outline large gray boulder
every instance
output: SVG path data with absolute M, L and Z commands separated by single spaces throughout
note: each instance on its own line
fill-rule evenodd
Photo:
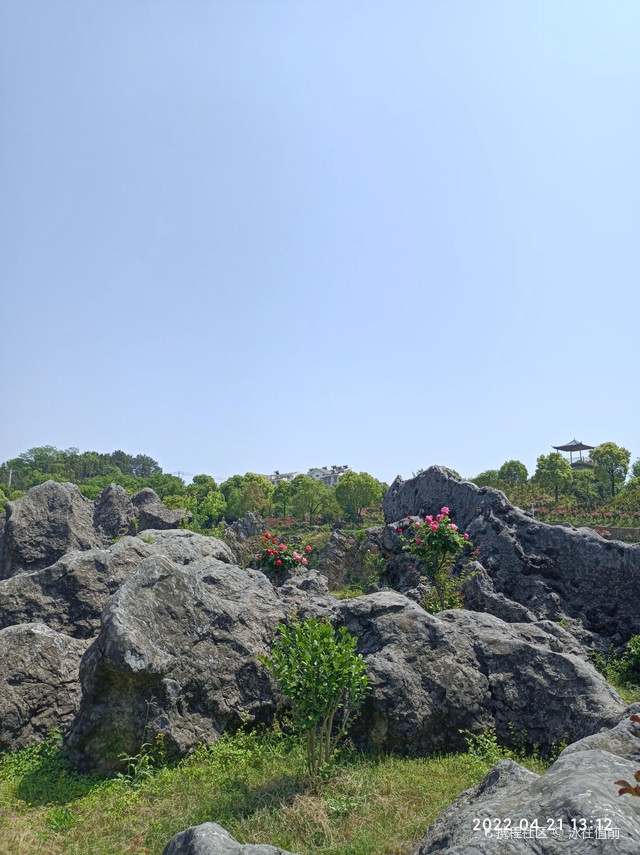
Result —
M 213 558 L 226 564 L 235 564 L 234 555 L 229 546 L 223 541 L 217 538 L 202 535 L 186 529 L 154 530 L 150 529 L 141 533 L 142 540 L 151 546 L 153 554 L 162 554 L 179 564 L 190 564 Z
M 106 549 L 96 548 L 80 552 L 70 552 L 47 568 L 21 573 L 0 581 L 0 627 L 35 621 L 43 622 L 52 628 L 78 638 L 93 638 L 98 632 L 102 612 L 109 599 L 125 579 L 143 560 L 154 553 L 154 548 L 137 537 L 125 537 Z
M 289 852 L 266 844 L 240 844 L 220 825 L 209 821 L 198 826 L 193 826 L 175 835 L 164 848 L 162 855 L 293 855 Z
M 138 522 L 138 533 L 148 529 L 164 530 L 169 529 L 177 529 L 180 522 L 186 517 L 185 509 L 171 510 L 165 506 L 158 495 L 150 488 L 145 488 L 134 494 L 131 498 Z
M 525 732 L 528 744 L 537 744 L 547 752 L 568 734 L 569 740 L 579 739 L 617 721 L 626 705 L 595 669 L 578 654 L 580 649 L 573 637 L 551 622 L 509 624 L 491 615 L 456 609 L 431 615 L 399 593 L 383 592 L 343 601 L 339 605 L 339 620 L 359 641 L 358 650 L 364 656 L 372 688 L 351 735 L 365 749 L 420 754 L 457 749 L 465 745 L 460 731 L 482 732 L 494 726 L 500 739 L 507 743 L 512 739 L 511 728 Z
M 96 548 L 80 552 L 70 552 L 50 567 L 18 574 L 0 582 L 0 627 L 26 622 L 41 621 L 53 628 L 79 638 L 93 638 L 99 630 L 101 614 L 109 599 L 127 577 L 144 559 L 153 555 L 163 555 L 182 566 L 215 559 L 229 564 L 233 559 L 231 551 L 222 541 L 186 530 L 150 531 L 143 532 L 142 537 L 124 537 L 105 549 Z
M 590 529 L 540 523 L 512 505 L 501 492 L 462 481 L 445 468 L 434 466 L 415 478 L 405 481 L 397 477 L 382 501 L 387 525 L 383 537 L 385 548 L 400 553 L 401 544 L 395 528 L 405 516 L 437 513 L 443 504 L 450 508 L 452 518 L 461 529 L 468 532 L 477 552 L 477 559 L 487 571 L 494 591 L 524 606 L 538 619 L 566 620 L 579 638 L 605 644 L 623 645 L 633 634 L 640 633 L 640 610 L 635 606 L 640 578 L 640 545 L 626 545 L 616 541 L 606 541 Z
M 30 623 L 10 627 L 0 630 L 0 751 L 16 750 L 41 741 L 47 733 L 54 729 L 65 730 L 78 710 L 81 695 L 78 671 L 81 657 L 87 646 L 86 642 L 63 635 L 40 623 Z
M 93 526 L 94 503 L 83 496 L 75 484 L 48 481 L 31 489 L 23 497 L 5 504 L 6 516 L 0 560 L 0 578 L 7 578 L 19 572 L 41 568 L 51 565 L 69 551 L 90 549 L 102 545 L 102 539 Z
M 137 514 L 132 501 L 125 489 L 121 486 L 114 483 L 105 488 L 95 502 L 93 521 L 94 526 L 105 540 L 109 541 L 128 535 L 135 535 Z
M 102 616 L 100 633 L 83 658 L 81 670 L 83 701 L 68 742 L 73 762 L 80 768 L 98 767 L 106 772 L 116 766 L 119 753 L 137 754 L 141 745 L 163 732 L 169 757 L 183 755 L 200 743 L 213 743 L 226 729 L 234 729 L 246 722 L 269 722 L 275 710 L 274 688 L 268 673 L 257 657 L 267 653 L 278 624 L 286 616 L 270 582 L 261 572 L 239 568 L 214 559 L 181 566 L 163 557 L 153 556 L 142 561 L 109 602 Z
M 426 833 L 413 855 L 431 855 L 445 851 L 450 855 L 494 855 L 497 851 L 513 855 L 581 855 L 586 852 L 616 855 L 637 855 L 640 838 L 640 799 L 627 795 L 619 796 L 616 781 L 623 779 L 631 781 L 638 768 L 637 749 L 631 750 L 632 741 L 640 742 L 633 734 L 631 724 L 627 717 L 611 731 L 594 735 L 568 747 L 541 777 L 508 760 L 503 760 L 493 768 L 482 782 L 464 793 L 449 806 Z M 498 837 L 496 828 L 520 829 L 521 820 L 537 823 L 541 832 L 530 832 L 533 837 L 515 836 L 509 831 Z M 482 821 L 491 821 L 491 830 L 486 836 L 482 829 Z M 581 834 L 582 820 L 590 831 Z

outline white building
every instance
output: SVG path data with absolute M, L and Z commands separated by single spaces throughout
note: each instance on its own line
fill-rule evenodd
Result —
M 338 482 L 341 476 L 346 472 L 351 471 L 347 465 L 341 466 L 333 465 L 330 469 L 326 467 L 312 468 L 308 470 L 307 475 L 317 480 L 322 480 L 325 485 L 330 486 L 335 486 Z

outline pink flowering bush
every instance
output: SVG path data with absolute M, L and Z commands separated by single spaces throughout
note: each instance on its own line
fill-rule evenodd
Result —
M 294 568 L 300 566 L 306 566 L 308 562 L 305 553 L 311 552 L 311 546 L 306 545 L 301 553 L 280 541 L 267 531 L 262 537 L 262 552 L 256 556 L 257 564 L 261 569 L 266 570 L 277 577 L 281 577 Z
M 403 528 L 399 528 L 398 532 L 403 534 L 404 550 L 422 560 L 424 568 L 424 574 L 435 590 L 435 597 L 426 599 L 423 605 L 429 612 L 443 609 L 462 606 L 461 584 L 468 576 L 453 579 L 452 570 L 457 558 L 467 546 L 472 546 L 467 533 L 461 533 L 456 524 L 451 521 L 449 508 L 444 505 L 438 515 L 426 515 L 423 522 L 415 522 L 407 518 L 406 533 L 413 536 L 408 539 Z

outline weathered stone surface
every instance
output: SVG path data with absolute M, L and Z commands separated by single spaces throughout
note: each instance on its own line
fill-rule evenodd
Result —
M 473 561 L 469 568 L 471 575 L 469 579 L 463 586 L 464 603 L 467 609 L 491 614 L 507 622 L 514 623 L 533 622 L 537 619 L 534 614 L 521 604 L 510 599 L 500 592 L 496 592 L 490 577 L 479 562 Z
M 228 528 L 239 541 L 246 540 L 252 537 L 261 536 L 265 530 L 265 523 L 259 514 L 252 512 L 247 512 L 245 516 L 233 522 Z
M 267 653 L 278 624 L 286 616 L 268 579 L 259 571 L 245 570 L 214 560 L 180 566 L 163 557 L 153 556 L 144 560 L 128 578 L 109 602 L 102 616 L 100 633 L 83 658 L 81 669 L 83 700 L 69 740 L 72 758 L 79 768 L 97 766 L 104 770 L 115 767 L 119 750 L 135 755 L 143 743 L 162 731 L 170 757 L 185 754 L 199 743 L 213 743 L 224 730 L 237 727 L 244 721 L 268 721 L 274 713 L 275 701 L 271 677 L 256 656 Z
M 50 731 L 57 728 L 65 731 L 79 706 L 80 690 L 78 670 L 81 657 L 87 646 L 86 642 L 63 635 L 40 623 L 30 623 L 6 628 L 0 631 L 0 751 L 19 749 L 38 742 Z
M 240 844 L 222 827 L 216 823 L 208 822 L 197 826 L 193 826 L 181 832 L 172 838 L 163 851 L 162 855 L 293 855 L 289 852 L 266 844 Z
M 135 509 L 138 522 L 138 532 L 150 529 L 164 530 L 177 528 L 179 524 L 186 516 L 186 510 L 171 510 L 164 505 L 158 495 L 150 488 L 145 488 L 135 494 L 130 498 Z
M 365 562 L 368 552 L 377 555 L 382 555 L 381 538 L 383 527 L 373 527 L 366 530 L 365 537 L 360 540 L 351 535 L 346 535 L 339 529 L 334 530 L 329 539 L 319 554 L 314 560 L 314 566 L 328 578 L 328 582 L 330 590 L 336 590 L 365 581 L 374 583 L 378 580 L 371 579 L 371 570 Z
M 334 617 L 338 612 L 338 602 L 329 592 L 326 576 L 315 570 L 307 570 L 303 572 L 290 573 L 277 588 L 277 595 L 288 618 L 295 618 L 299 620 L 305 620 L 309 618 L 319 618 L 325 616 Z
M 582 641 L 589 637 L 599 643 L 621 645 L 640 630 L 640 611 L 636 606 L 638 588 L 640 581 L 640 546 L 605 540 L 589 529 L 547 524 L 536 521 L 509 503 L 502 492 L 461 481 L 445 468 L 434 466 L 415 478 L 405 481 L 397 477 L 384 498 L 383 505 L 387 523 L 396 523 L 408 514 L 435 513 L 443 504 L 450 508 L 452 517 L 461 529 L 469 533 L 475 548 L 479 550 L 477 558 L 491 578 L 495 591 L 524 606 L 539 619 L 570 619 L 568 625 Z M 398 553 L 401 544 L 394 525 L 388 525 L 383 535 L 384 547 Z M 580 633 L 579 624 L 587 631 Z
M 562 741 L 565 733 L 574 741 L 618 720 L 625 704 L 590 664 L 573 653 L 579 649 L 575 641 L 559 627 L 548 624 L 508 624 L 491 615 L 459 610 L 446 611 L 432 616 L 400 594 L 383 592 L 340 602 L 340 620 L 359 640 L 359 651 L 364 655 L 372 685 L 363 713 L 354 725 L 353 735 L 363 748 L 421 754 L 463 747 L 462 729 L 478 733 L 494 726 L 501 741 L 510 742 L 510 725 L 526 732 L 528 740 L 545 750 Z
M 96 500 L 93 517 L 94 526 L 107 542 L 108 541 L 128 535 L 136 535 L 135 521 L 137 516 L 136 510 L 127 492 L 121 485 L 111 484 L 104 490 Z
M 3 579 L 20 572 L 50 566 L 68 551 L 89 549 L 103 544 L 93 525 L 94 503 L 85 498 L 74 484 L 48 481 L 31 489 L 22 498 L 6 503 L 6 514 L 1 573 Z
M 50 567 L 0 580 L 0 627 L 31 621 L 41 621 L 54 629 L 79 638 L 92 638 L 98 633 L 101 614 L 110 597 L 142 560 L 152 555 L 164 555 L 179 564 L 190 564 L 215 559 L 228 563 L 232 561 L 231 551 L 222 541 L 184 530 L 154 531 L 149 529 L 140 537 L 125 537 L 105 549 L 93 549 L 80 552 L 70 552 Z
M 444 851 L 452 855 L 494 855 L 498 851 L 513 855 L 581 855 L 585 852 L 622 855 L 637 855 L 640 838 L 640 800 L 629 795 L 618 796 L 617 779 L 631 780 L 638 767 L 636 752 L 630 752 L 630 736 L 627 722 L 623 721 L 611 731 L 589 737 L 567 748 L 544 775 L 537 776 L 509 760 L 499 762 L 480 784 L 464 793 L 452 803 L 429 829 L 412 855 L 428 855 Z M 561 819 L 564 833 L 560 836 L 549 833 L 530 839 L 486 836 L 481 829 L 483 820 L 519 828 L 521 820 L 536 821 L 541 829 L 548 829 L 552 819 L 557 830 Z M 619 839 L 597 839 L 594 831 L 589 838 L 571 834 L 573 819 L 580 830 L 582 818 L 588 825 L 600 820 L 607 827 L 619 830 Z M 479 820 L 480 830 L 474 830 L 475 820 Z
M 50 567 L 16 575 L 0 581 L 0 627 L 39 620 L 54 629 L 79 638 L 93 638 L 98 632 L 101 614 L 109 598 L 143 559 L 154 554 L 154 548 L 137 537 L 126 537 L 106 549 L 92 549 L 81 552 L 70 552 Z
M 145 530 L 141 537 L 142 541 L 151 544 L 153 554 L 161 554 L 179 564 L 189 564 L 213 558 L 224 563 L 235 564 L 233 552 L 225 542 L 217 538 L 201 535 L 189 530 L 174 529 L 172 530 Z
M 640 715 L 640 703 L 636 703 L 629 706 L 620 722 L 610 730 L 605 730 L 586 737 L 566 747 L 560 756 L 564 756 L 580 751 L 602 750 L 633 762 L 640 768 L 640 727 L 629 719 L 632 714 Z

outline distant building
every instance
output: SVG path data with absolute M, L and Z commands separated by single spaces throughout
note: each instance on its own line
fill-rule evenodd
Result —
M 300 473 L 298 472 L 281 473 L 277 470 L 271 475 L 267 476 L 271 483 L 275 485 L 283 481 L 290 482 Z
M 335 486 L 338 482 L 341 476 L 347 472 L 352 470 L 347 465 L 341 466 L 333 465 L 330 469 L 326 467 L 312 468 L 308 470 L 307 475 L 317 480 L 322 480 L 325 485 L 330 486 Z

